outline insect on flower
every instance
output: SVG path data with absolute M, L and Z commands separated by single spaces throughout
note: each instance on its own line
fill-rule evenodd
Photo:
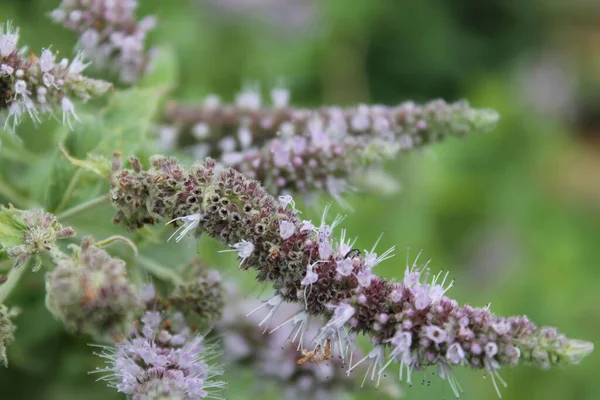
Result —
M 309 351 L 305 349 L 302 349 L 302 353 L 303 357 L 298 360 L 296 364 L 301 365 L 309 361 L 314 362 L 328 361 L 331 357 L 331 339 L 327 338 L 326 344 L 324 350 L 322 354 L 320 354 L 321 348 L 320 344 L 316 345 L 313 351 Z
M 358 249 L 351 249 L 344 257 L 344 259 L 357 257 L 360 256 L 360 250 Z

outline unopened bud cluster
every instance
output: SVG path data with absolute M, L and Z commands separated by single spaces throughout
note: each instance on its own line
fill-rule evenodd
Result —
M 60 6 L 51 13 L 52 20 L 76 32 L 79 36 L 78 46 L 92 61 L 95 68 L 106 69 L 119 74 L 120 80 L 125 83 L 134 83 L 146 72 L 150 60 L 150 56 L 145 47 L 146 36 L 156 25 L 156 18 L 150 15 L 137 22 L 135 15 L 135 11 L 138 6 L 138 0 L 62 0 Z
M 11 310 L 6 306 L 4 304 L 0 304 L 0 365 L 8 366 L 7 352 L 7 348 L 14 340 L 14 335 L 16 328 L 11 320 L 17 315 L 17 310 Z
M 4 116 L 5 122 L 4 127 L 13 130 L 18 126 L 24 115 L 29 115 L 34 122 L 41 122 L 41 115 L 51 115 L 59 109 L 62 113 L 63 123 L 71 126 L 72 120 L 77 118 L 73 101 L 85 101 L 103 94 L 111 88 L 110 83 L 85 77 L 82 73 L 87 66 L 80 53 L 71 61 L 65 58 L 57 60 L 57 54 L 49 48 L 43 49 L 39 56 L 32 52 L 26 53 L 26 49 L 18 50 L 17 45 L 19 37 L 19 31 L 8 22 L 0 27 L 0 115 Z
M 84 237 L 80 247 L 72 245 L 73 252 L 71 256 L 63 255 L 55 259 L 56 267 L 46 278 L 46 306 L 55 317 L 61 320 L 70 331 L 80 334 L 88 334 L 100 341 L 118 340 L 128 333 L 136 314 L 141 312 L 143 305 L 138 296 L 135 288 L 129 279 L 124 261 L 112 257 L 103 250 L 95 247 L 93 239 Z
M 141 325 L 136 335 L 117 344 L 113 347 L 104 347 L 102 352 L 97 354 L 106 361 L 106 367 L 95 372 L 108 374 L 106 378 L 112 386 L 132 400 L 156 400 L 163 399 L 196 400 L 215 397 L 223 388 L 225 383 L 214 379 L 223 372 L 210 362 L 215 358 L 215 351 L 205 342 L 204 337 L 192 334 L 181 318 L 177 321 L 165 319 L 157 312 L 146 312 L 141 320 Z
M 449 104 L 441 100 L 436 100 L 423 105 L 407 102 L 393 107 L 363 104 L 355 107 L 324 107 L 316 109 L 298 108 L 289 105 L 289 91 L 277 87 L 272 92 L 272 106 L 263 106 L 259 92 L 247 89 L 238 95 L 235 104 L 221 104 L 216 96 L 210 96 L 201 106 L 189 106 L 174 102 L 167 105 L 159 131 L 161 147 L 168 149 L 176 145 L 190 149 L 195 159 L 201 161 L 207 156 L 217 157 L 223 164 L 240 171 L 247 177 L 260 180 L 272 194 L 291 190 L 301 193 L 325 190 L 335 197 L 346 191 L 351 177 L 394 157 L 400 151 L 409 150 L 452 136 L 462 136 L 475 132 L 486 132 L 494 127 L 498 119 L 497 113 L 491 110 L 473 109 L 465 101 Z
M 186 168 L 171 159 L 158 156 L 151 159 L 152 167 L 146 172 L 135 158 L 131 160 L 133 169 L 115 173 L 111 197 L 118 210 L 116 221 L 123 221 L 130 229 L 161 221 L 169 221 L 180 225 L 178 240 L 190 232 L 204 232 L 232 248 L 239 256 L 241 269 L 256 268 L 258 281 L 271 281 L 276 293 L 265 305 L 270 311 L 268 320 L 284 302 L 296 302 L 304 307 L 298 318 L 289 322 L 302 327 L 309 315 L 320 315 L 329 320 L 321 329 L 316 341 L 323 347 L 328 339 L 340 344 L 337 350 L 343 356 L 353 344 L 347 342 L 348 332 L 369 335 L 374 346 L 373 350 L 349 370 L 367 360 L 370 364 L 371 378 L 380 377 L 391 362 L 398 362 L 406 371 L 419 370 L 431 365 L 438 365 L 438 374 L 449 381 L 455 393 L 461 391 L 452 374 L 452 366 L 463 366 L 487 370 L 496 385 L 500 366 L 515 365 L 521 360 L 543 367 L 561 362 L 577 362 L 592 351 L 593 344 L 546 334 L 552 329 L 539 328 L 525 317 L 498 317 L 485 308 L 462 307 L 444 294 L 454 284 L 440 274 L 432 276 L 426 266 L 407 266 L 404 281 L 396 282 L 377 276 L 373 271 L 378 264 L 393 256 L 393 248 L 377 255 L 375 246 L 362 254 L 352 250 L 352 242 L 343 230 L 337 239 L 332 232 L 341 221 L 340 217 L 328 224 L 326 211 L 319 223 L 300 219 L 290 196 L 275 199 L 257 182 L 247 178 L 231 168 L 221 169 L 212 159 Z
M 182 278 L 182 282 L 176 285 L 168 297 L 168 304 L 178 310 L 187 317 L 190 321 L 202 326 L 208 326 L 212 323 L 220 318 L 223 311 L 224 303 L 222 283 L 220 274 L 215 270 L 209 269 L 205 263 L 198 259 L 187 265 L 181 274 Z
M 40 254 L 47 253 L 54 255 L 57 251 L 57 240 L 71 237 L 75 235 L 75 231 L 69 227 L 63 227 L 57 220 L 55 216 L 40 209 L 26 210 L 19 210 L 12 207 L 8 208 L 0 207 L 0 251 L 5 251 L 15 268 L 25 266 L 31 258 L 35 257 L 34 271 L 38 270 L 41 265 Z

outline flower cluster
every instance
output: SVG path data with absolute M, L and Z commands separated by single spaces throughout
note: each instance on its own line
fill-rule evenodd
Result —
M 16 328 L 12 322 L 11 319 L 17 315 L 17 311 L 14 309 L 10 310 L 8 307 L 3 304 L 0 304 L 0 364 L 4 364 L 6 368 L 8 365 L 8 361 L 6 352 L 7 350 L 7 346 L 11 344 L 14 340 L 14 333 L 16 330 Z
M 220 318 L 223 311 L 224 304 L 221 277 L 218 271 L 210 269 L 202 260 L 196 259 L 185 267 L 181 272 L 182 282 L 177 284 L 167 298 L 167 304 L 179 311 L 195 324 L 203 326 L 208 326 L 212 323 Z
M 321 328 L 315 342 L 323 347 L 328 339 L 336 344 L 336 352 L 344 357 L 353 346 L 349 333 L 364 334 L 370 337 L 374 347 L 364 358 L 353 364 L 349 371 L 364 362 L 369 361 L 368 375 L 378 380 L 390 363 L 397 362 L 410 380 L 410 372 L 436 364 L 439 376 L 449 380 L 455 393 L 461 391 L 452 374 L 452 366 L 464 366 L 486 370 L 497 381 L 499 367 L 517 364 L 520 360 L 544 367 L 561 363 L 577 363 L 592 351 L 593 344 L 564 338 L 549 328 L 539 328 L 525 317 L 504 318 L 494 315 L 486 308 L 463 307 L 444 295 L 453 282 L 447 282 L 447 275 L 435 274 L 431 280 L 428 267 L 408 266 L 403 282 L 395 282 L 378 276 L 373 272 L 376 266 L 393 255 L 394 248 L 377 255 L 375 246 L 362 254 L 352 249 L 353 241 L 347 238 L 345 230 L 335 239 L 333 232 L 342 218 L 327 223 L 327 210 L 318 224 L 300 219 L 290 197 L 275 199 L 257 182 L 247 178 L 231 168 L 220 169 L 212 159 L 185 169 L 173 159 L 157 156 L 152 159 L 152 167 L 146 172 L 135 158 L 131 160 L 133 169 L 116 172 L 111 197 L 118 211 L 116 222 L 121 221 L 131 228 L 166 220 L 180 225 L 180 239 L 188 232 L 203 232 L 236 250 L 241 259 L 240 269 L 255 268 L 259 282 L 272 282 L 276 294 L 264 304 L 270 310 L 263 323 L 268 323 L 283 302 L 299 303 L 304 307 L 297 317 L 288 321 L 295 326 L 303 326 L 309 315 L 319 315 L 329 319 Z
M 145 46 L 146 36 L 156 25 L 156 17 L 148 16 L 139 21 L 136 20 L 135 11 L 138 5 L 138 0 L 62 0 L 61 5 L 50 14 L 54 22 L 61 24 L 77 33 L 79 37 L 78 45 L 85 54 L 92 59 L 95 67 L 109 70 L 119 74 L 120 80 L 125 83 L 135 83 L 144 73 L 147 69 L 151 58 L 151 53 L 146 52 Z
M 285 399 L 293 400 L 308 399 L 340 399 L 360 385 L 356 380 L 350 378 L 345 372 L 347 365 L 340 358 L 331 358 L 317 362 L 310 360 L 303 362 L 298 345 L 293 343 L 302 334 L 307 337 L 315 336 L 322 321 L 318 318 L 309 322 L 307 327 L 289 332 L 285 329 L 277 329 L 278 325 L 284 327 L 287 318 L 281 318 L 286 315 L 292 317 L 300 311 L 298 306 L 288 303 L 282 305 L 278 313 L 271 322 L 276 327 L 269 330 L 269 335 L 264 335 L 267 328 L 260 324 L 265 315 L 264 309 L 257 312 L 261 305 L 257 300 L 242 300 L 234 293 L 228 293 L 228 302 L 222 319 L 215 327 L 216 333 L 223 337 L 224 358 L 234 367 L 248 367 L 263 380 L 272 383 L 281 389 Z M 391 397 L 396 397 L 400 394 L 395 385 L 385 385 L 385 393 Z M 324 348 L 317 351 L 310 347 L 317 357 L 325 352 Z M 354 357 L 360 357 L 355 352 Z
M 71 237 L 75 235 L 75 231 L 69 227 L 63 227 L 57 220 L 55 216 L 40 209 L 28 210 L 19 210 L 12 207 L 8 208 L 0 207 L 0 253 L 5 252 L 16 268 L 26 265 L 30 260 L 32 256 L 35 256 L 34 272 L 40 269 L 41 263 L 40 253 L 57 254 L 57 240 Z
M 14 131 L 15 127 L 19 124 L 24 114 L 28 114 L 34 122 L 39 122 L 41 114 L 53 114 L 56 109 L 62 110 L 62 122 L 71 126 L 73 118 L 77 120 L 73 100 L 86 101 L 92 97 L 99 96 L 108 91 L 112 87 L 108 82 L 87 78 L 81 74 L 87 65 L 79 54 L 70 62 L 66 57 L 57 62 L 57 55 L 49 48 L 44 49 L 39 57 L 32 52 L 27 55 L 26 49 L 18 50 L 17 45 L 19 33 L 9 22 L 0 26 L 0 115 L 5 115 L 5 127 Z
M 189 148 L 199 162 L 207 156 L 217 157 L 220 162 L 242 172 L 247 177 L 260 180 L 273 194 L 292 190 L 301 193 L 310 193 L 314 191 L 327 191 L 336 198 L 348 189 L 351 177 L 376 167 L 383 161 L 393 158 L 398 152 L 412 149 L 452 136 L 463 136 L 472 132 L 486 132 L 494 127 L 498 117 L 495 111 L 473 109 L 465 101 L 450 104 L 438 99 L 421 106 L 410 102 L 391 107 L 379 105 L 361 105 L 349 108 L 327 107 L 316 109 L 296 108 L 289 105 L 289 93 L 286 89 L 276 88 L 272 91 L 272 106 L 263 106 L 258 91 L 246 89 L 238 95 L 235 104 L 222 105 L 215 96 L 209 96 L 201 106 L 189 106 L 173 102 L 167 105 L 163 117 L 163 125 L 159 128 L 160 142 L 164 150 L 177 145 Z
M 175 320 L 163 320 L 159 312 L 147 312 L 141 320 L 141 325 L 134 336 L 117 344 L 113 347 L 102 347 L 103 351 L 97 355 L 106 360 L 106 367 L 95 371 L 95 372 L 108 374 L 101 379 L 107 381 L 120 392 L 125 394 L 132 400 L 152 400 L 167 399 L 196 400 L 206 398 L 216 398 L 216 393 L 224 388 L 225 382 L 214 380 L 223 373 L 213 365 L 209 364 L 216 355 L 214 350 L 205 343 L 204 337 L 192 335 L 182 318 Z
M 56 268 L 46 276 L 46 307 L 54 316 L 62 321 L 69 330 L 80 334 L 86 333 L 98 340 L 118 340 L 127 333 L 137 313 L 141 312 L 143 305 L 129 279 L 124 261 L 112 257 L 103 250 L 96 247 L 92 238 L 84 238 L 80 247 L 71 244 L 73 256 L 62 255 L 55 258 Z

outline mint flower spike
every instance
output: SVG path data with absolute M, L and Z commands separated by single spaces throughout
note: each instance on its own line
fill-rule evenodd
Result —
M 325 191 L 344 204 L 341 195 L 353 188 L 353 183 L 361 181 L 362 176 L 381 169 L 381 163 L 397 156 L 401 152 L 411 150 L 451 136 L 464 136 L 470 133 L 491 131 L 496 124 L 499 115 L 493 110 L 471 108 L 465 101 L 450 104 L 437 99 L 421 106 L 409 101 L 396 106 L 370 105 L 363 104 L 346 108 L 333 106 L 314 109 L 289 106 L 289 92 L 281 87 L 272 91 L 272 105 L 263 105 L 258 90 L 247 88 L 238 95 L 235 104 L 222 104 L 213 96 L 209 96 L 201 106 L 191 106 L 173 102 L 167 105 L 163 117 L 163 125 L 158 129 L 161 145 L 186 147 L 198 161 L 210 156 L 260 182 L 272 193 L 284 193 L 288 191 L 304 194 Z M 379 179 L 389 188 L 389 182 L 383 177 Z
M 156 17 L 148 16 L 139 21 L 136 20 L 135 11 L 138 6 L 138 0 L 62 0 L 60 6 L 51 12 L 50 16 L 53 21 L 75 32 L 79 36 L 78 48 L 86 54 L 92 61 L 95 68 L 106 70 L 119 74 L 119 78 L 123 83 L 132 84 L 138 81 L 147 70 L 152 57 L 152 52 L 146 52 L 145 43 L 148 32 L 154 29 L 156 25 Z
M 504 384 L 498 372 L 501 367 L 516 365 L 520 362 L 544 368 L 561 364 L 577 364 L 594 349 L 591 343 L 569 339 L 551 327 L 538 327 L 524 316 L 498 317 L 488 309 L 461 305 L 445 295 L 454 283 L 448 280 L 448 274 L 431 274 L 428 265 L 407 265 L 403 281 L 397 282 L 377 276 L 374 272 L 376 266 L 392 255 L 393 249 L 378 257 L 374 249 L 362 255 L 349 251 L 350 242 L 344 232 L 336 239 L 332 229 L 342 221 L 338 218 L 328 226 L 326 215 L 318 225 L 300 219 L 296 210 L 283 205 L 258 183 L 229 168 L 222 169 L 212 160 L 185 168 L 174 159 L 154 156 L 150 170 L 142 170 L 137 159 L 132 159 L 133 170 L 115 171 L 111 196 L 118 213 L 114 220 L 134 229 L 147 224 L 201 213 L 203 217 L 199 230 L 229 246 L 241 243 L 252 243 L 252 252 L 243 254 L 240 269 L 256 269 L 258 282 L 272 282 L 275 292 L 264 306 L 269 311 L 260 324 L 266 326 L 283 303 L 290 302 L 302 305 L 302 312 L 288 321 L 294 330 L 305 326 L 308 316 L 323 316 L 326 321 L 313 341 L 322 347 L 330 340 L 334 351 L 345 359 L 355 346 L 352 338 L 356 333 L 369 336 L 374 347 L 365 357 L 350 366 L 353 371 L 357 365 L 369 364 L 367 379 L 377 381 L 392 363 L 400 364 L 400 377 L 410 382 L 411 373 L 436 365 L 440 377 L 449 381 L 456 395 L 460 396 L 460 388 L 452 372 L 455 367 L 467 367 L 487 371 L 499 395 L 498 383 Z M 282 235 L 281 221 L 286 221 L 294 226 Z
M 43 114 L 52 115 L 59 109 L 62 114 L 62 123 L 72 128 L 73 120 L 78 120 L 73 101 L 86 101 L 93 97 L 101 96 L 112 87 L 110 83 L 104 81 L 87 78 L 81 74 L 87 66 L 80 53 L 71 61 L 65 58 L 57 60 L 57 54 L 49 48 L 43 49 L 39 57 L 32 52 L 27 53 L 25 48 L 18 50 L 17 45 L 19 33 L 8 21 L 6 24 L 0 24 L 0 118 L 4 119 L 4 128 L 14 132 L 26 113 L 34 122 L 39 123 Z
M 119 340 L 127 334 L 137 312 L 141 311 L 143 305 L 135 287 L 129 278 L 124 261 L 112 257 L 105 251 L 95 246 L 93 237 L 82 238 L 81 246 L 69 245 L 73 252 L 70 256 L 62 254 L 54 259 L 56 268 L 46 276 L 46 307 L 54 316 L 62 322 L 68 330 L 77 334 L 88 334 L 98 341 L 112 341 Z
M 104 360 L 107 365 L 103 368 L 97 368 L 93 373 L 105 374 L 97 380 L 105 381 L 132 400 L 157 400 L 162 399 L 195 400 L 207 398 L 222 399 L 218 392 L 223 390 L 226 383 L 215 379 L 224 372 L 211 362 L 219 355 L 205 340 L 203 336 L 192 335 L 190 329 L 183 323 L 176 324 L 166 320 L 157 312 L 146 312 L 141 320 L 141 327 L 136 335 L 111 346 L 97 346 L 102 350 L 95 354 Z

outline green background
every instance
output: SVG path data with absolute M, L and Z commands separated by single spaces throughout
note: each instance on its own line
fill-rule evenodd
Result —
M 173 95 L 178 98 L 196 100 L 212 92 L 230 101 L 243 84 L 258 82 L 265 91 L 283 81 L 291 90 L 293 103 L 303 105 L 373 103 L 394 104 L 408 99 L 423 101 L 440 96 L 448 101 L 466 98 L 476 107 L 493 107 L 501 113 L 500 127 L 491 134 L 450 141 L 404 156 L 386 167 L 402 186 L 395 195 L 351 195 L 346 198 L 355 209 L 344 222 L 350 234 L 358 235 L 358 248 L 369 248 L 383 231 L 382 248 L 398 244 L 398 256 L 378 267 L 380 275 L 401 278 L 408 247 L 412 258 L 422 248 L 424 257 L 432 260 L 432 268 L 450 270 L 457 283 L 448 295 L 463 303 L 480 306 L 491 302 L 493 311 L 501 315 L 525 314 L 540 325 L 555 325 L 570 337 L 596 342 L 600 329 L 600 269 L 600 131 L 595 114 L 600 63 L 592 50 L 598 51 L 600 25 L 587 15 L 594 15 L 592 2 L 469 0 L 371 0 L 279 1 L 279 6 L 261 6 L 274 0 L 256 0 L 254 8 L 240 7 L 244 0 L 211 1 L 191 0 L 144 0 L 138 15 L 157 14 L 160 24 L 149 40 L 155 44 L 170 44 L 177 53 L 179 84 Z M 99 365 L 86 339 L 67 334 L 43 307 L 43 271 L 27 274 L 10 302 L 19 304 L 24 311 L 17 321 L 17 339 L 9 351 L 10 369 L 0 369 L 0 399 L 116 399 L 120 396 L 84 373 Z M 600 359 L 595 352 L 580 365 L 546 371 L 524 366 L 501 371 L 509 386 L 502 391 L 505 399 L 600 399 Z M 71 56 L 74 35 L 50 22 L 46 15 L 59 1 L 41 0 L 0 0 L 2 20 L 12 19 L 21 29 L 21 42 L 37 50 L 50 44 L 64 56 Z M 571 82 L 570 112 L 536 113 L 531 74 L 522 79 L 524 60 L 536 60 L 547 50 L 571 66 L 565 74 Z M 234 257 L 215 254 L 219 247 L 206 238 L 201 241 L 202 254 L 229 279 L 239 279 L 251 295 L 253 274 L 236 271 Z M 405 389 L 407 399 L 452 399 L 449 384 L 433 378 L 431 386 L 419 384 L 431 371 L 414 375 L 415 386 Z M 456 373 L 468 399 L 496 398 L 491 382 L 476 371 L 460 370 Z M 110 228 L 111 209 L 95 211 L 72 223 L 80 233 L 123 233 L 121 227 Z M 52 122 L 35 129 L 26 125 L 20 133 L 29 149 L 40 154 L 53 151 Z M 170 243 L 153 250 L 157 259 L 178 266 L 194 253 L 193 245 Z M 231 382 L 226 398 L 240 399 L 258 396 L 252 376 L 226 376 Z M 318 219 L 326 197 L 314 207 L 306 207 L 305 215 Z M 8 181 L 20 173 L 2 166 L 0 179 Z M 21 183 L 31 193 L 45 190 L 34 181 Z M 356 399 L 377 398 L 376 391 L 355 392 Z M 542 79 L 542 86 L 551 87 L 557 80 L 552 75 Z M 546 97 L 559 98 L 568 92 L 560 89 Z M 287 8 L 280 3 L 302 4 L 300 8 Z M 306 21 L 296 17 L 306 11 Z

